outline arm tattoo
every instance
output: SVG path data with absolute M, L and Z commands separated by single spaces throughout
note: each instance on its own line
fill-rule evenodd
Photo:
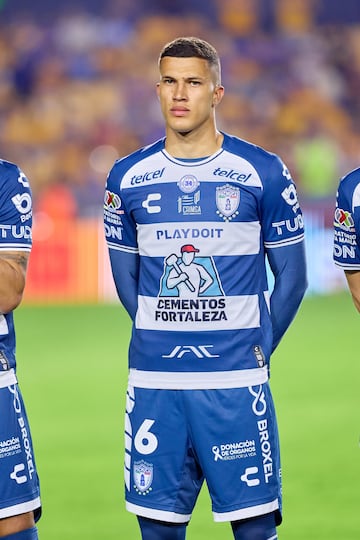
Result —
M 26 272 L 29 255 L 27 252 L 2 252 L 4 253 L 0 253 L 0 259 L 3 259 L 11 263 L 14 263 L 19 266 L 25 272 Z

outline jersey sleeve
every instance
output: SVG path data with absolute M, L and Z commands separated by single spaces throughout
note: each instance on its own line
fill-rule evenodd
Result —
M 360 169 L 358 169 L 341 179 L 338 189 L 336 199 L 336 205 L 334 217 L 334 247 L 333 256 L 335 264 L 345 270 L 351 270 L 360 271 Z
M 139 258 L 137 241 L 136 226 L 129 209 L 126 204 L 126 193 L 121 192 L 121 182 L 123 174 L 118 164 L 115 164 L 109 174 L 106 185 L 104 201 L 104 225 L 105 235 L 109 251 L 111 268 L 116 289 L 120 300 L 132 319 L 134 320 L 137 309 L 138 283 L 138 270 Z
M 302 213 L 298 199 L 295 185 L 287 168 L 278 156 L 273 156 L 272 161 L 269 167 L 266 182 L 264 182 L 263 193 L 260 210 L 264 244 L 266 250 L 302 242 L 304 238 L 304 226 Z
M 19 167 L 14 164 L 4 161 L 0 161 L 0 251 L 30 251 L 32 244 L 32 196 L 29 181 Z
M 107 179 L 104 200 L 104 224 L 106 240 L 109 250 L 118 250 L 130 253 L 138 253 L 136 226 L 135 222 L 132 217 L 131 213 L 126 204 L 126 190 L 121 191 L 121 181 L 123 174 L 120 163 L 116 163 L 110 172 Z

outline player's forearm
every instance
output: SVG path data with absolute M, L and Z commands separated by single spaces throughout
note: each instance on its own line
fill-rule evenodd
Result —
M 21 302 L 25 286 L 27 261 L 28 255 L 26 254 L 15 252 L 8 252 L 0 255 L 0 313 L 7 313 L 15 309 Z
M 112 271 L 115 284 L 119 298 L 132 320 L 134 320 L 137 311 L 138 297 L 138 269 L 139 259 L 138 255 L 126 253 L 114 250 L 109 250 Z
M 307 282 L 306 261 L 304 243 L 301 243 L 289 246 L 272 250 L 268 255 L 271 268 L 274 274 L 275 280 L 274 288 L 271 296 L 270 303 L 271 314 L 273 330 L 273 351 L 276 348 L 295 316 L 306 291 L 308 283 Z
M 358 312 L 360 313 L 360 271 L 345 271 L 345 274 L 349 288 L 349 289 L 351 293 L 354 305 Z
M 304 273 L 300 278 L 296 275 L 292 276 L 288 274 L 286 279 L 282 282 L 280 286 L 275 287 L 271 297 L 271 313 L 273 332 L 273 352 L 293 320 L 297 312 L 305 293 L 307 286 L 306 274 Z

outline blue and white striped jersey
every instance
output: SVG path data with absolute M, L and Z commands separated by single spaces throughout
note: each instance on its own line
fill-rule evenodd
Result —
M 31 233 L 32 223 L 32 198 L 29 183 L 25 175 L 15 164 L 0 159 L 0 252 L 17 251 L 23 251 L 30 252 L 32 243 L 32 237 Z M 15 368 L 15 335 L 13 317 L 12 313 L 0 314 L 0 372 Z
M 267 368 L 272 346 L 272 327 L 269 308 L 269 296 L 265 260 L 266 251 L 302 242 L 304 235 L 303 219 L 294 184 L 286 167 L 277 156 L 247 142 L 225 134 L 222 149 L 205 159 L 188 161 L 175 158 L 166 153 L 164 138 L 116 162 L 108 177 L 105 198 L 105 231 L 110 252 L 116 250 L 139 255 L 138 305 L 130 347 L 130 385 L 162 388 L 221 388 L 259 384 L 267 379 Z
M 335 264 L 345 270 L 360 270 L 360 167 L 346 174 L 340 181 L 337 194 L 334 221 L 334 260 Z

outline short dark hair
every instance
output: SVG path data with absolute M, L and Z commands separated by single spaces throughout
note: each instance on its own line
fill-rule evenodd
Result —
M 160 53 L 159 60 L 159 64 L 162 58 L 167 57 L 189 58 L 194 57 L 203 59 L 207 61 L 211 67 L 214 67 L 218 74 L 219 84 L 221 80 L 221 68 L 219 56 L 216 49 L 211 44 L 206 41 L 196 37 L 179 37 L 168 43 L 164 46 Z

